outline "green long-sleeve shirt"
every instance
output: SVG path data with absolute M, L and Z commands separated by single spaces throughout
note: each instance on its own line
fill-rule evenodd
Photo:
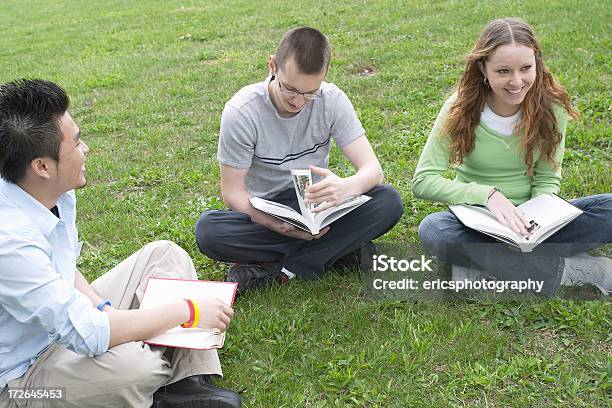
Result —
M 418 198 L 453 204 L 461 203 L 486 205 L 489 193 L 494 186 L 516 205 L 520 204 L 532 198 L 545 193 L 558 193 L 561 179 L 561 163 L 563 158 L 565 137 L 568 115 L 562 106 L 555 104 L 554 111 L 562 139 L 554 154 L 554 158 L 558 164 L 555 170 L 554 165 L 537 151 L 534 152 L 534 171 L 532 176 L 527 175 L 527 166 L 525 162 L 525 154 L 520 145 L 520 135 L 503 136 L 480 122 L 475 131 L 476 135 L 474 148 L 464 159 L 463 163 L 456 168 L 456 176 L 453 181 L 441 175 L 449 169 L 450 137 L 440 137 L 440 130 L 455 99 L 456 93 L 446 101 L 437 118 L 420 157 L 412 182 L 413 195 Z

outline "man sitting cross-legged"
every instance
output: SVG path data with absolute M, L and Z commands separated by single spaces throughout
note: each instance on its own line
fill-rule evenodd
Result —
M 203 312 L 199 327 L 226 330 L 233 315 L 233 309 L 217 300 L 190 299 L 191 303 L 183 300 L 152 309 L 138 310 L 147 281 L 150 276 L 189 279 L 198 279 L 189 254 L 172 242 L 158 241 L 147 245 L 89 285 L 76 266 L 80 248 L 76 226 L 76 200 L 74 189 L 86 186 L 85 163 L 89 148 L 81 138 L 80 130 L 67 111 L 69 102 L 66 92 L 52 82 L 39 80 L 19 80 L 0 86 L 0 177 L 0 304 L 0 407 L 34 406 L 55 407 L 241 407 L 240 397 L 235 392 L 214 387 L 210 383 L 210 375 L 222 375 L 216 350 L 201 351 L 150 346 L 141 342 L 186 322 L 193 326 L 193 316 L 197 308 Z M 47 398 L 27 402 L 19 391 L 46 391 Z
M 324 82 L 329 67 L 331 48 L 327 38 L 316 29 L 303 27 L 291 30 L 285 34 L 274 55 L 270 56 L 268 63 L 270 75 L 266 80 L 243 88 L 226 104 L 222 115 L 218 153 L 220 165 L 222 196 L 230 211 L 205 211 L 197 222 L 195 234 L 200 250 L 211 258 L 234 263 L 226 280 L 238 282 L 240 293 L 293 273 L 306 279 L 321 276 L 329 266 L 390 230 L 402 215 L 402 204 L 398 193 L 392 186 L 382 184 L 383 172 L 351 103 L 344 92 L 333 84 Z M 342 202 L 352 196 L 366 194 L 373 198 L 315 235 L 303 231 L 253 208 L 249 200 L 252 196 L 263 197 L 298 209 L 290 169 L 311 169 L 318 181 L 307 189 L 305 198 L 311 203 L 324 203 L 314 211 L 321 211 Z M 327 168 L 332 138 L 357 170 L 354 175 L 343 179 Z

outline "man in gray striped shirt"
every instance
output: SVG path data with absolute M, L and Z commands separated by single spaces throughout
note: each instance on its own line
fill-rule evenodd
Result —
M 322 275 L 327 267 L 388 231 L 396 224 L 402 213 L 402 205 L 397 190 L 383 183 L 383 171 L 348 97 L 335 85 L 324 81 L 330 62 L 331 48 L 327 38 L 315 28 L 301 27 L 287 32 L 268 62 L 270 76 L 263 82 L 246 86 L 226 103 L 222 116 L 217 158 L 220 164 L 222 196 L 230 211 L 205 211 L 196 225 L 196 238 L 201 251 L 212 258 L 235 263 L 230 269 L 227 280 L 238 282 L 240 292 L 295 274 L 306 279 Z M 314 236 L 253 208 L 248 200 L 255 195 L 298 208 L 289 170 L 311 168 L 315 183 L 308 189 L 306 199 L 313 203 L 327 202 L 315 211 L 321 211 L 342 202 L 353 195 L 368 194 L 372 199 Z M 351 177 L 339 177 L 327 168 L 332 138 L 357 170 Z

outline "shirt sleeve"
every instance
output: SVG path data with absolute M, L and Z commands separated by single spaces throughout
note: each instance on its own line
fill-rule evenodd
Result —
M 450 141 L 448 137 L 441 135 L 441 129 L 444 124 L 455 97 L 451 96 L 446 102 L 439 113 L 421 154 L 412 181 L 412 187 L 413 195 L 417 198 L 452 204 L 475 204 L 486 205 L 488 195 L 494 186 L 483 185 L 473 182 L 467 183 L 446 178 L 442 174 L 449 169 L 450 148 L 449 147 Z
M 64 281 L 54 269 L 48 256 L 41 246 L 23 239 L 5 238 L 0 243 L 0 305 L 19 322 L 37 325 L 47 332 L 50 342 L 56 342 L 77 353 L 91 357 L 102 354 L 108 350 L 110 337 L 110 326 L 107 314 L 94 308 L 89 299 L 68 282 Z
M 338 94 L 331 106 L 333 110 L 330 132 L 339 148 L 343 148 L 358 138 L 364 135 L 365 131 L 354 109 L 352 104 L 346 94 L 341 90 L 336 87 Z
M 252 123 L 234 107 L 229 104 L 226 104 L 221 117 L 220 134 L 217 154 L 217 158 L 220 163 L 231 167 L 245 169 L 249 168 L 251 165 L 255 147 L 255 129 Z
M 550 193 L 558 193 L 560 189 L 560 185 L 562 178 L 561 171 L 561 167 L 565 149 L 565 137 L 568 120 L 568 115 L 564 108 L 559 105 L 555 105 L 555 113 L 557 121 L 558 130 L 561 134 L 562 138 L 554 153 L 553 157 L 556 163 L 556 167 L 552 161 L 547 159 L 545 155 L 540 155 L 534 166 L 534 173 L 531 194 L 531 199 L 540 195 Z

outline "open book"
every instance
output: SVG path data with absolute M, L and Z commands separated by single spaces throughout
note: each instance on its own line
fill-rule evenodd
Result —
M 291 170 L 295 190 L 301 214 L 288 206 L 268 200 L 257 197 L 252 197 L 250 201 L 253 207 L 259 210 L 293 225 L 314 235 L 319 233 L 321 229 L 355 209 L 372 198 L 364 195 L 355 196 L 348 199 L 336 206 L 317 213 L 312 212 L 315 208 L 324 203 L 313 204 L 304 202 L 306 190 L 312 185 L 312 176 L 310 170 Z
M 543 194 L 518 206 L 525 214 L 530 223 L 527 236 L 521 236 L 513 231 L 510 227 L 501 224 L 487 208 L 471 205 L 449 205 L 450 210 L 465 226 L 491 236 L 518 248 L 523 252 L 531 252 L 533 248 L 584 212 L 567 201 L 554 194 Z
M 234 300 L 237 284 L 233 282 L 220 282 L 196 280 L 187 280 L 151 277 L 148 281 L 141 304 L 140 309 L 152 308 L 186 298 L 193 299 L 204 299 L 208 297 L 215 297 L 231 306 Z M 199 328 L 183 328 L 178 326 L 145 341 L 146 344 L 203 350 L 222 347 L 224 343 L 225 333 Z M 200 318 L 205 319 L 205 310 Z

